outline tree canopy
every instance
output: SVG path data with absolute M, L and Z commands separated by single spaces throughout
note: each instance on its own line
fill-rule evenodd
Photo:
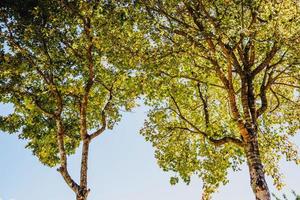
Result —
M 145 73 L 148 83 L 145 90 L 149 105 L 154 106 L 141 132 L 153 145 L 156 150 L 156 157 L 160 166 L 166 171 L 172 171 L 176 174 L 171 179 L 171 183 L 177 183 L 179 176 L 188 184 L 192 175 L 197 174 L 204 182 L 204 189 L 207 194 L 211 193 L 222 183 L 228 183 L 227 174 L 229 169 L 238 170 L 241 164 L 247 160 L 250 172 L 252 188 L 258 199 L 270 199 L 269 191 L 264 195 L 258 193 L 267 189 L 263 176 L 263 172 L 271 176 L 278 189 L 283 186 L 279 165 L 281 158 L 300 164 L 297 149 L 290 139 L 299 131 L 300 102 L 299 93 L 300 86 L 299 45 L 300 21 L 299 4 L 294 1 L 151 1 L 140 1 L 141 20 L 146 22 L 140 23 L 139 29 L 147 32 L 148 49 L 140 53 L 143 58 L 141 70 Z M 260 175 L 254 178 L 255 172 L 251 169 L 258 169 Z
M 51 167 L 58 166 L 58 170 L 68 185 L 75 193 L 78 200 L 86 200 L 89 192 L 87 180 L 89 144 L 95 138 L 100 135 L 107 129 L 112 129 L 121 118 L 121 110 L 130 110 L 136 105 L 135 99 L 140 96 L 144 97 L 146 104 L 152 107 L 141 133 L 154 147 L 159 166 L 164 170 L 175 172 L 170 182 L 175 185 L 181 177 L 188 184 L 193 175 L 199 176 L 203 181 L 203 199 L 209 199 L 211 194 L 221 185 L 228 183 L 227 174 L 229 169 L 238 170 L 242 163 L 247 162 L 251 185 L 257 200 L 267 200 L 271 199 L 265 175 L 270 175 L 279 190 L 283 185 L 278 162 L 283 158 L 289 161 L 300 162 L 297 150 L 291 139 L 300 129 L 300 12 L 300 6 L 297 1 L 229 0 L 208 1 L 204 0 L 174 0 L 170 1 L 152 0 L 128 1 L 60 1 L 56 0 L 40 1 L 25 0 L 22 6 L 18 0 L 0 2 L 0 40 L 1 50 L 0 89 L 1 93 L 0 102 L 14 104 L 14 112 L 8 116 L 0 118 L 0 128 L 6 132 L 18 133 L 20 138 L 28 140 L 27 146 L 42 163 Z M 69 155 L 75 152 L 81 143 L 82 147 L 80 182 L 73 179 L 68 172 L 67 160 Z
M 0 78 L 1 102 L 14 104 L 14 112 L 8 116 L 0 118 L 0 126 L 2 130 L 12 133 L 18 132 L 20 138 L 28 141 L 27 146 L 42 163 L 51 167 L 59 166 L 58 170 L 68 185 L 76 194 L 78 200 L 86 199 L 89 191 L 87 184 L 88 155 L 90 142 L 107 129 L 112 129 L 116 123 L 120 121 L 122 111 L 129 111 L 136 105 L 135 100 L 140 90 L 137 86 L 137 78 L 132 71 L 128 70 L 128 65 L 121 55 L 117 44 L 126 36 L 126 30 L 133 25 L 126 13 L 126 5 L 115 1 L 92 2 L 84 1 L 26 1 L 24 9 L 12 2 L 5 4 L 1 7 L 1 68 Z M 73 179 L 68 172 L 67 157 L 79 147 L 82 143 L 82 149 L 80 183 Z

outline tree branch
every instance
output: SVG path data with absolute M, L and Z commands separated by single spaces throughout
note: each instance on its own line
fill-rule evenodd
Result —
M 239 139 L 227 136 L 224 137 L 219 139 L 215 139 L 211 137 L 209 137 L 207 133 L 200 131 L 201 132 L 192 130 L 187 127 L 184 127 L 176 126 L 174 127 L 166 127 L 169 129 L 180 129 L 182 130 L 192 132 L 190 133 L 200 134 L 206 139 L 214 145 L 217 146 L 221 146 L 225 144 L 231 143 L 236 145 L 240 147 L 243 147 L 243 142 Z
M 56 118 L 57 136 L 57 140 L 60 157 L 60 164 L 61 166 L 57 169 L 60 173 L 68 185 L 76 194 L 78 193 L 80 188 L 78 184 L 72 179 L 68 171 L 67 164 L 67 158 L 64 145 L 64 131 L 62 121 L 60 117 L 58 117 Z
M 110 102 L 112 99 L 112 92 L 110 92 L 109 97 L 109 98 L 103 109 L 101 113 L 102 119 L 102 127 L 93 133 L 89 135 L 90 140 L 91 140 L 103 133 L 105 131 L 107 124 L 105 111 L 109 108 Z
M 210 126 L 209 125 L 209 113 L 208 109 L 207 98 L 204 97 L 201 91 L 200 85 L 198 82 L 197 86 L 199 94 L 199 96 L 203 104 L 203 106 L 205 121 L 206 127 Z
M 254 77 L 270 64 L 271 60 L 272 60 L 279 49 L 277 46 L 277 43 L 275 42 L 272 47 L 270 51 L 267 55 L 266 57 L 260 65 L 259 65 L 252 71 L 251 76 L 252 77 Z
M 173 75 L 167 72 L 160 70 L 160 73 L 168 76 L 172 78 L 182 78 L 194 81 L 198 83 L 201 83 L 216 87 L 224 89 L 224 86 L 213 83 L 206 82 L 197 78 L 186 75 Z
M 263 114 L 267 109 L 268 105 L 268 102 L 266 94 L 267 86 L 266 87 L 266 82 L 268 70 L 266 68 L 264 75 L 262 83 L 260 88 L 260 92 L 261 106 L 257 111 L 256 114 L 257 114 L 257 118 Z

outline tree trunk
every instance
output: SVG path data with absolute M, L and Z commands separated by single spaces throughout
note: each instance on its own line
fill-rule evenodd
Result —
M 79 191 L 76 196 L 76 200 L 87 200 L 88 198 L 87 199 L 88 195 L 88 191 L 83 189 L 79 190 Z
M 270 194 L 265 177 L 263 169 L 263 166 L 260 158 L 258 141 L 257 140 L 257 134 L 256 134 L 252 136 L 251 136 L 247 142 L 246 140 L 245 150 L 248 166 L 249 167 L 250 179 L 251 186 L 256 198 L 256 200 L 271 200 L 271 198 Z
M 82 150 L 81 164 L 80 179 L 80 188 L 77 194 L 76 200 L 87 200 L 87 197 L 90 190 L 87 187 L 87 180 L 88 162 L 88 157 L 90 140 L 89 140 L 85 138 L 83 141 Z
M 77 194 L 76 200 L 87 200 L 87 197 L 83 196 L 78 196 Z

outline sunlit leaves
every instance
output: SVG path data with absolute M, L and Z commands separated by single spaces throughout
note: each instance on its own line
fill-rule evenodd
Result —
M 254 120 L 258 127 L 258 135 L 262 161 L 265 166 L 265 173 L 273 178 L 275 184 L 279 190 L 283 185 L 279 168 L 279 162 L 282 158 L 299 163 L 298 151 L 289 136 L 293 136 L 299 132 L 299 117 L 300 113 L 299 88 L 300 69 L 299 64 L 299 25 L 300 21 L 299 4 L 294 1 L 142 1 L 138 26 L 139 30 L 144 31 L 150 44 L 146 52 L 141 51 L 141 57 L 148 58 L 141 61 L 141 70 L 144 74 L 147 83 L 144 88 L 147 103 L 154 107 L 150 113 L 144 127 L 141 132 L 153 145 L 156 150 L 156 155 L 159 165 L 165 170 L 175 172 L 176 177 L 181 177 L 186 183 L 193 174 L 198 174 L 204 182 L 204 190 L 206 194 L 214 191 L 222 183 L 226 183 L 227 171 L 231 168 L 238 171 L 239 165 L 245 161 L 244 150 L 231 143 L 216 147 L 210 142 L 209 138 L 235 137 L 240 138 L 239 130 L 234 120 L 233 114 L 230 108 L 226 85 L 215 69 L 218 68 L 232 84 L 238 110 L 243 124 L 246 120 L 245 107 L 242 102 L 242 82 L 238 66 L 245 72 L 246 77 L 252 72 L 252 79 L 254 98 L 254 106 L 257 111 L 265 101 L 262 96 L 264 87 L 266 87 L 266 95 L 267 107 L 264 114 Z M 266 62 L 273 48 L 276 52 L 268 64 L 262 70 L 258 70 L 261 63 Z M 229 65 L 233 66 L 232 77 L 229 69 Z M 170 181 L 176 183 L 177 178 Z M 233 55 L 230 59 L 226 54 Z
M 10 132 L 20 131 L 19 137 L 28 140 L 27 148 L 32 149 L 34 155 L 38 157 L 42 163 L 53 167 L 59 162 L 58 151 L 56 118 L 60 117 L 64 126 L 64 142 L 66 154 L 73 154 L 80 143 L 80 105 L 86 92 L 88 81 L 94 82 L 88 94 L 87 115 L 87 131 L 91 133 L 103 126 L 103 112 L 105 112 L 106 127 L 112 129 L 121 119 L 122 111 L 129 111 L 136 106 L 135 99 L 141 91 L 137 85 L 139 77 L 128 71 L 131 60 L 124 53 L 121 44 L 128 42 L 126 37 L 133 24 L 127 12 L 126 4 L 119 2 L 92 2 L 80 1 L 76 2 L 50 1 L 38 1 L 36 5 L 28 6 L 28 15 L 25 19 L 18 9 L 9 4 L 1 8 L 1 41 L 6 43 L 0 76 L 2 97 L 0 97 L 2 102 L 13 104 L 15 109 L 12 115 L 1 118 L 1 129 Z M 55 115 L 62 106 L 60 116 Z M 93 76 L 91 80 L 91 64 L 93 68 Z

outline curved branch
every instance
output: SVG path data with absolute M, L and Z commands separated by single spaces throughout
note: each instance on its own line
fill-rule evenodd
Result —
M 235 144 L 241 147 L 244 147 L 243 142 L 239 139 L 231 137 L 224 137 L 220 139 L 217 139 L 209 138 L 210 142 L 214 143 L 216 146 L 220 146 L 224 144 L 231 143 Z
M 166 127 L 169 129 L 179 129 L 191 132 L 191 133 L 200 134 L 206 139 L 214 145 L 217 146 L 221 146 L 225 144 L 231 143 L 241 147 L 243 147 L 243 142 L 239 139 L 227 136 L 224 137 L 219 139 L 215 139 L 211 137 L 209 137 L 207 133 L 200 131 L 201 132 L 192 130 L 187 127 L 184 127 L 176 126 L 174 127 Z
M 105 112 L 109 107 L 111 99 L 112 99 L 112 92 L 110 92 L 109 98 L 103 109 L 101 113 L 102 119 L 101 118 L 102 122 L 102 127 L 93 133 L 89 135 L 90 140 L 91 140 L 103 133 L 106 129 L 107 125 L 106 113 Z

